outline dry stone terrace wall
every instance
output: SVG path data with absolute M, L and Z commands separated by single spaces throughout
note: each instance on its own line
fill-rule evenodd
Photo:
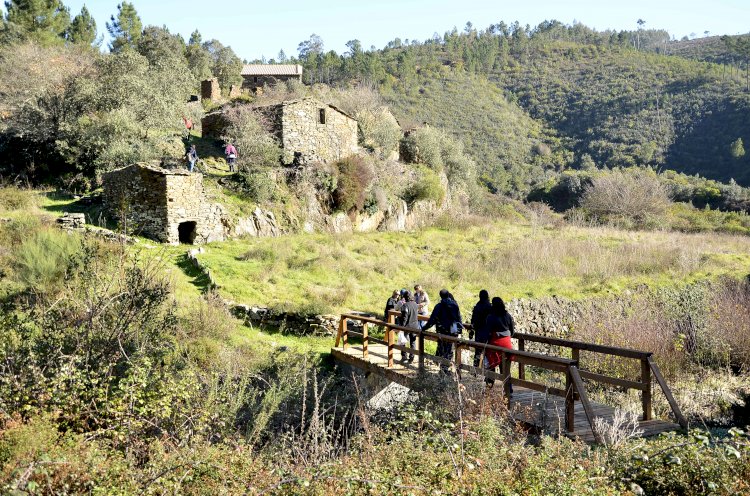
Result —
M 294 158 L 294 152 L 300 153 L 304 162 L 330 162 L 358 153 L 358 126 L 356 121 L 334 107 L 323 104 L 313 99 L 305 99 L 289 102 L 281 104 L 281 138 L 285 162 L 290 163 Z

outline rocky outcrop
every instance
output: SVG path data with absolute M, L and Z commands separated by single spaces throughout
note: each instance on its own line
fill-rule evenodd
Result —
M 407 221 L 408 207 L 405 201 L 399 200 L 395 205 L 391 204 L 384 213 L 384 217 L 382 223 L 378 226 L 378 230 L 383 231 L 405 231 L 407 228 Z
M 233 227 L 232 236 L 272 237 L 280 236 L 282 231 L 273 212 L 261 209 L 257 206 L 251 216 L 238 219 Z

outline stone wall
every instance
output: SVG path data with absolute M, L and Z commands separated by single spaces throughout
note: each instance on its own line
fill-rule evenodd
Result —
M 180 242 L 179 225 L 185 222 L 196 222 L 196 237 L 194 243 L 199 244 L 224 240 L 229 227 L 230 221 L 222 206 L 208 201 L 203 188 L 202 174 L 184 172 L 167 176 L 166 192 L 167 196 L 167 242 L 176 244 Z
M 225 239 L 229 231 L 230 221 L 223 208 L 219 205 L 208 201 L 203 188 L 202 175 L 181 169 L 169 170 L 150 164 L 136 164 L 105 174 L 103 178 L 104 188 L 103 202 L 105 207 L 112 217 L 118 220 L 130 232 L 162 242 L 176 244 L 180 242 L 180 223 L 195 222 L 193 243 L 203 243 Z
M 221 99 L 221 92 L 217 77 L 210 79 L 201 81 L 201 98 L 209 100 L 213 102 L 217 101 Z
M 284 153 L 284 162 L 289 163 L 293 161 L 296 153 L 300 155 L 301 163 L 318 162 L 330 162 L 356 154 L 358 150 L 358 126 L 355 120 L 333 107 L 309 98 L 299 100 L 287 102 L 281 105 L 281 140 Z
M 221 139 L 221 138 L 229 124 L 225 113 L 219 110 L 206 114 L 201 120 L 202 137 L 211 137 L 217 139 Z

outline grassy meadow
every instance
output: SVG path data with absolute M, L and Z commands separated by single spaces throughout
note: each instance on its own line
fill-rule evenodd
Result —
M 365 233 L 341 235 L 305 234 L 285 236 L 281 238 L 243 239 L 210 244 L 198 258 L 209 267 L 220 286 L 220 293 L 236 302 L 320 311 L 356 310 L 380 312 L 392 290 L 421 283 L 434 298 L 442 287 L 449 288 L 466 307 L 482 287 L 507 299 L 556 295 L 577 299 L 621 291 L 643 285 L 668 285 L 722 275 L 743 275 L 750 264 L 750 239 L 741 236 L 627 231 L 604 227 L 579 227 L 498 221 L 455 229 L 432 228 L 410 233 Z

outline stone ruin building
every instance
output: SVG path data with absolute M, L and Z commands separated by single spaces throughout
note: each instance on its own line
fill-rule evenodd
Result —
M 156 165 L 140 163 L 132 165 L 106 173 L 103 177 L 104 192 L 103 197 L 104 205 L 110 215 L 124 225 L 130 232 L 162 242 L 173 244 L 184 243 L 197 244 L 223 240 L 227 237 L 228 221 L 223 209 L 220 205 L 208 201 L 203 187 L 202 174 L 189 172 L 183 169 L 165 169 Z
M 263 116 L 269 131 L 276 136 L 283 150 L 283 162 L 287 164 L 293 163 L 332 162 L 355 154 L 359 151 L 358 144 L 358 125 L 356 120 L 341 110 L 331 105 L 323 103 L 313 98 L 307 97 L 302 99 L 287 101 L 278 104 L 254 108 Z M 211 136 L 218 139 L 223 134 L 227 124 L 224 109 L 207 114 L 202 121 L 203 136 Z
M 246 89 L 257 93 L 259 89 L 265 85 L 272 86 L 278 83 L 293 80 L 301 81 L 303 69 L 302 65 L 284 64 L 245 64 L 241 72 L 243 80 L 242 89 Z
M 219 101 L 221 98 L 221 90 L 217 78 L 214 78 L 201 81 L 201 98 L 213 102 Z

